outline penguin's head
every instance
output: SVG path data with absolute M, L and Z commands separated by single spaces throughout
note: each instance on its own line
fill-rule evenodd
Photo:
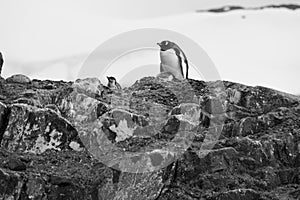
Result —
M 116 83 L 116 78 L 111 76 L 107 76 L 108 82 L 111 83 Z
M 161 51 L 166 51 L 175 47 L 176 45 L 176 44 L 170 41 L 166 40 L 163 41 L 159 43 L 156 44 L 159 46 L 160 46 Z

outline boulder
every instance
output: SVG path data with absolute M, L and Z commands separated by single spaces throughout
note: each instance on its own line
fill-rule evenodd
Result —
M 60 150 L 70 148 L 70 143 L 73 142 L 80 144 L 80 140 L 78 137 L 77 132 L 69 122 L 65 119 L 60 116 L 55 112 L 49 109 L 42 109 L 34 107 L 29 105 L 23 104 L 12 104 L 9 109 L 10 109 L 10 113 L 8 119 L 8 123 L 1 142 L 1 146 L 5 148 L 10 151 L 24 152 L 41 153 L 45 152 L 47 149 L 51 149 Z
M 6 82 L 10 83 L 14 83 L 27 84 L 31 82 L 30 78 L 24 75 L 20 74 L 17 74 L 13 75 L 7 78 L 6 81 Z
M 4 162 L 4 166 L 9 169 L 15 171 L 22 171 L 26 170 L 26 166 L 22 161 L 17 158 L 9 158 L 8 160 Z
M 77 79 L 72 86 L 77 93 L 82 93 L 86 95 L 94 98 L 98 98 L 102 96 L 101 95 L 104 89 L 102 84 L 101 83 L 99 79 L 95 78 L 86 78 L 84 79 Z

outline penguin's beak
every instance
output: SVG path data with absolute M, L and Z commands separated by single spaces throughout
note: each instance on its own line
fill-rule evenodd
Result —
M 161 43 L 157 43 L 158 46 L 161 46 Z

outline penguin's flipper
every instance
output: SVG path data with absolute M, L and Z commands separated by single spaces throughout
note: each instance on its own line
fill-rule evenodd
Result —
M 188 75 L 189 67 L 187 58 L 183 51 L 181 50 L 184 60 L 184 62 L 186 66 L 186 79 L 188 79 Z
M 118 90 L 121 90 L 122 88 L 120 84 L 118 83 L 116 83 L 116 86 Z
M 186 67 L 186 79 L 188 79 L 189 67 L 187 59 L 185 59 Z
M 188 79 L 188 75 L 189 67 L 187 58 L 185 54 L 181 48 L 177 45 L 176 46 L 180 51 L 184 60 L 184 62 L 186 66 L 186 79 Z

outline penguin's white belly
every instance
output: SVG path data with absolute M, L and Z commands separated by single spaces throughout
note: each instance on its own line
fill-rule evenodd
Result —
M 168 72 L 172 73 L 175 77 L 176 78 L 180 80 L 183 80 L 184 78 L 182 74 L 182 70 L 180 61 L 176 54 L 174 50 L 168 50 L 166 51 L 162 51 L 160 52 L 161 64 L 160 72 Z

